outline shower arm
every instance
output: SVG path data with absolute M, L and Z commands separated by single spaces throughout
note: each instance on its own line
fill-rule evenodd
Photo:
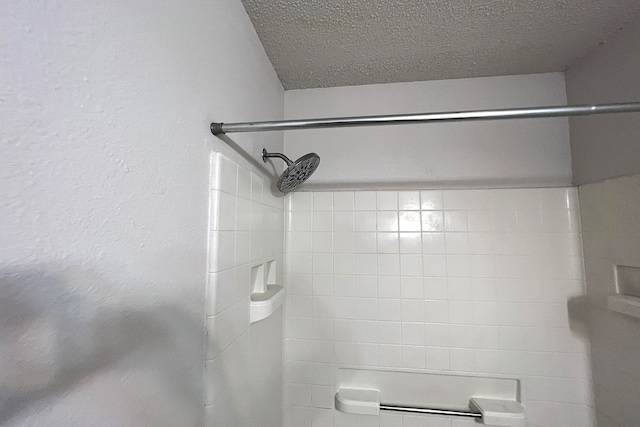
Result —
M 321 128 L 413 124 L 439 122 L 449 122 L 518 119 L 558 117 L 621 113 L 640 112 L 640 102 L 610 104 L 538 107 L 511 109 L 500 109 L 454 112 L 425 113 L 421 114 L 387 115 L 316 119 L 234 123 L 211 123 L 210 128 L 214 136 L 229 133 L 272 131 Z
M 281 159 L 289 166 L 293 163 L 288 157 L 283 154 L 279 153 L 271 153 L 267 152 L 267 150 L 263 148 L 262 152 L 262 156 L 263 162 L 265 162 L 266 163 L 268 158 L 279 158 Z

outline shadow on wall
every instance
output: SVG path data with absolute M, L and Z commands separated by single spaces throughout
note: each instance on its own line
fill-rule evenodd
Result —
M 572 332 L 588 340 L 590 339 L 591 334 L 589 322 L 589 307 L 587 295 L 571 296 L 567 302 L 567 307 L 569 318 L 569 326 Z
M 29 408 L 49 398 L 60 397 L 96 372 L 117 368 L 128 373 L 132 369 L 151 372 L 179 405 L 199 415 L 202 405 L 201 353 L 193 348 L 202 349 L 203 325 L 191 315 L 173 306 L 153 306 L 153 311 L 128 307 L 109 307 L 98 298 L 90 298 L 89 292 L 105 285 L 94 274 L 73 271 L 74 283 L 80 273 L 86 288 L 72 288 L 65 279 L 70 271 L 39 266 L 29 269 L 0 272 L 0 425 Z M 60 271 L 49 275 L 44 271 Z

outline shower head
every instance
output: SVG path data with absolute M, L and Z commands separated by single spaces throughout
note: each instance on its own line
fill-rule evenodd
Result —
M 266 162 L 268 158 L 275 157 L 282 159 L 287 163 L 287 167 L 280 176 L 276 184 L 280 192 L 287 193 L 295 190 L 301 185 L 314 173 L 318 166 L 321 158 L 315 153 L 310 153 L 303 156 L 293 162 L 286 156 L 280 153 L 268 153 L 263 147 L 262 155 L 263 161 Z

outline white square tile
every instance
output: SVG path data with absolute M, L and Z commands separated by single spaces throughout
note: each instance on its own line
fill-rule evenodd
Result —
M 380 427 L 403 427 L 403 420 L 402 415 L 398 414 L 390 414 L 380 413 Z
M 333 231 L 333 216 L 332 212 L 322 211 L 314 211 L 313 214 L 313 231 Z M 296 215 L 302 212 L 295 211 Z
M 379 331 L 379 343 L 384 344 L 402 344 L 402 325 L 400 322 L 390 321 L 379 321 L 378 325 Z M 399 307 L 399 300 L 398 305 Z
M 207 286 L 207 315 L 211 316 L 219 313 L 233 305 L 235 301 L 235 290 L 234 269 L 228 269 L 221 272 L 209 274 Z
M 492 199 L 491 194 L 493 190 L 485 189 L 478 189 L 474 190 L 467 190 L 467 209 L 472 210 L 492 210 Z
M 351 254 L 335 254 L 333 261 L 333 270 L 334 274 L 339 274 L 350 275 L 355 274 L 355 255 Z
M 389 232 L 393 231 L 398 232 L 398 211 L 378 211 L 376 217 L 377 215 L 377 232 L 385 231 Z M 363 229 L 358 231 L 364 231 Z
M 509 189 L 492 189 L 491 192 L 492 206 L 494 210 L 514 210 L 516 207 L 516 195 L 515 193 L 519 190 Z
M 426 368 L 436 370 L 450 370 L 450 349 L 445 347 L 430 347 L 425 347 L 426 359 Z
M 377 216 L 375 211 L 364 211 L 360 212 L 355 212 L 355 227 L 356 231 L 366 231 L 370 232 L 372 231 L 376 231 Z
M 423 322 L 425 318 L 425 310 L 424 301 L 415 299 L 401 299 L 402 315 L 402 322 Z
M 445 210 L 467 210 L 467 194 L 469 193 L 465 190 L 444 190 L 443 193 L 443 205 Z M 473 192 L 472 190 L 468 192 Z
M 313 192 L 313 199 L 313 209 L 317 211 L 329 211 L 333 210 L 333 192 Z
M 289 231 L 297 232 L 308 231 L 312 231 L 313 216 L 311 211 L 296 211 L 289 214 Z
M 313 253 L 313 274 L 333 274 L 333 255 L 330 253 Z
M 383 211 L 387 210 L 394 211 L 392 210 L 398 211 L 398 192 L 394 191 L 377 191 L 376 194 L 376 207 L 378 211 Z
M 423 262 L 422 255 L 416 254 L 400 254 L 401 273 L 402 276 L 411 276 L 422 277 L 423 273 Z
M 449 324 L 449 335 L 450 343 L 451 347 L 462 348 L 475 348 L 474 329 L 474 325 L 463 325 Z
M 312 277 L 313 295 L 318 296 L 329 296 L 333 295 L 333 290 L 334 286 L 333 279 L 333 275 L 327 274 L 314 274 Z
M 364 297 L 377 298 L 378 294 L 378 281 L 376 275 L 356 275 L 355 280 L 355 288 L 356 286 L 355 295 L 358 297 Z M 370 274 L 375 274 L 376 270 L 370 270 Z M 357 259 L 356 264 L 357 266 Z
M 393 299 L 381 298 L 379 300 L 378 307 L 379 311 L 378 315 L 380 320 L 389 321 L 402 321 L 401 299 Z
M 397 232 L 381 232 L 377 234 L 377 252 L 380 253 L 395 254 L 399 253 L 399 236 Z
M 425 349 L 423 346 L 408 346 L 402 345 L 402 367 L 407 368 L 414 368 L 425 369 L 425 356 L 426 358 Z
M 252 172 L 251 176 L 251 180 L 252 184 L 251 189 L 251 202 L 262 203 L 263 201 L 263 180 Z
M 252 283 L 251 282 L 251 268 L 249 264 L 239 266 L 234 269 L 234 296 L 235 302 L 239 301 L 250 296 Z
M 464 324 L 469 325 L 473 324 L 473 302 L 469 301 L 457 301 L 449 300 L 449 322 L 453 324 Z
M 319 386 L 315 385 L 312 386 L 311 405 L 316 408 L 324 408 L 333 409 L 333 401 L 334 395 L 332 387 L 328 386 Z M 331 411 L 328 415 L 332 416 Z
M 249 231 L 251 228 L 251 202 L 247 199 L 239 198 L 235 201 L 237 202 L 236 213 L 236 222 L 235 226 L 237 230 Z
M 377 275 L 377 254 L 355 254 L 355 275 L 365 275 L 367 276 L 372 275 Z
M 445 237 L 446 249 L 447 254 L 469 254 L 469 242 L 467 233 L 446 233 Z
M 331 341 L 325 341 L 313 340 L 312 343 L 312 360 L 316 362 L 330 363 L 333 362 L 333 356 L 331 346 Z
M 401 277 L 401 294 L 403 299 L 424 299 L 424 294 L 423 277 Z
M 379 361 L 378 352 L 378 345 L 371 343 L 358 343 L 356 347 L 356 363 L 360 366 L 378 366 Z
M 422 231 L 427 232 L 439 232 L 444 231 L 444 213 L 441 211 L 422 211 L 421 213 Z
M 518 230 L 515 210 L 497 210 L 492 212 L 493 220 L 493 230 L 497 232 L 514 232 Z
M 334 329 L 334 339 L 337 341 L 356 342 L 356 321 L 351 319 L 333 319 Z
M 333 321 L 330 319 L 313 319 L 312 328 L 312 338 L 315 340 L 322 340 L 326 341 L 334 339 L 333 326 Z
M 370 415 L 357 415 L 357 418 L 356 427 L 378 427 L 378 416 Z
M 423 279 L 424 287 L 424 291 L 425 299 L 432 300 L 446 300 L 448 297 L 448 290 L 447 281 L 446 277 L 426 277 Z
M 493 230 L 493 215 L 492 211 L 484 210 L 476 210 L 472 211 L 468 211 L 468 225 L 469 231 L 476 232 L 489 232 Z
M 399 275 L 391 276 L 386 276 L 378 275 L 378 294 L 380 298 L 401 298 L 401 283 Z
M 235 259 L 235 231 L 215 231 L 211 232 L 210 243 L 210 272 L 217 272 L 230 268 L 234 267 Z
M 425 342 L 425 332 L 423 323 L 413 323 L 401 322 L 402 336 L 402 345 L 415 345 L 424 346 Z
M 421 203 L 421 210 L 443 210 L 443 198 L 442 191 L 420 191 Z
M 421 206 L 420 201 L 420 191 L 399 191 L 398 196 L 399 210 L 406 210 L 404 211 L 413 210 L 420 210 Z
M 206 359 L 211 360 L 216 358 L 220 354 L 233 342 L 234 336 L 234 309 L 231 307 L 214 316 L 207 317 L 207 340 Z
M 339 211 L 354 211 L 354 192 L 348 191 L 339 191 L 334 193 L 334 210 Z
M 349 297 L 334 297 L 334 302 L 333 306 L 334 310 L 334 315 L 336 319 L 356 319 L 356 307 L 355 298 Z
M 427 323 L 425 326 L 425 335 L 426 339 L 425 341 L 428 346 L 449 347 L 449 329 L 448 325 L 444 324 L 438 324 Z
M 370 320 L 357 320 L 356 325 L 356 338 L 358 342 L 363 343 L 378 343 L 378 322 Z
M 351 232 L 355 231 L 354 218 L 354 213 L 351 211 L 338 211 L 333 213 L 333 230 L 336 231 L 347 232 Z
M 428 323 L 449 323 L 449 302 L 445 300 L 425 300 L 424 303 L 424 321 Z
M 402 347 L 399 345 L 385 345 L 381 344 L 378 346 L 379 354 L 379 365 L 382 367 L 402 367 Z
M 440 255 L 423 255 L 423 272 L 426 277 L 445 277 L 447 274 L 447 260 L 446 256 Z
M 355 296 L 355 276 L 351 275 L 333 275 L 334 289 L 334 296 L 348 296 L 352 297 Z
M 314 210 L 314 193 L 308 192 L 293 192 L 292 195 L 292 208 L 294 211 L 309 210 Z
M 376 193 L 373 191 L 356 191 L 355 194 L 355 211 L 376 211 Z
M 378 298 L 356 298 L 356 316 L 358 320 L 377 320 L 378 316 Z
M 453 231 L 464 232 L 468 231 L 467 212 L 465 211 L 444 211 L 444 227 L 446 231 Z M 428 230 L 431 231 L 440 231 L 438 230 Z
M 457 300 L 468 301 L 472 300 L 472 284 L 470 278 L 459 278 L 449 277 L 447 281 L 448 283 L 448 296 L 450 300 Z
M 347 231 L 337 231 L 333 233 L 333 242 L 334 252 L 336 253 L 353 254 L 355 251 L 355 233 Z
M 329 232 L 312 232 L 312 251 L 315 252 L 325 253 L 333 251 L 333 233 Z M 293 248 L 289 251 L 295 252 Z
M 395 254 L 378 254 L 378 275 L 383 276 L 396 276 L 400 274 L 400 259 L 399 255 Z
M 235 259 L 235 265 L 241 265 L 249 263 L 251 259 L 251 232 L 247 231 L 239 231 L 236 233 L 235 252 L 236 250 Z
M 403 253 L 419 254 L 422 253 L 422 238 L 421 233 L 402 232 L 404 233 L 400 233 L 400 252 Z
M 251 172 L 243 167 L 238 167 L 237 174 L 237 196 L 244 199 L 251 199 Z
M 417 211 L 399 211 L 399 227 L 400 231 L 417 231 L 417 232 L 421 231 L 421 213 Z
M 446 253 L 445 238 L 445 233 L 436 233 L 430 232 L 428 233 L 422 233 L 422 243 L 423 253 L 428 254 L 442 254 Z
M 450 361 L 450 369 L 454 371 L 471 372 L 475 371 L 475 357 L 473 349 L 461 348 L 451 348 L 449 353 Z
M 377 251 L 377 247 L 376 232 L 355 232 L 355 252 L 365 254 L 375 254 Z

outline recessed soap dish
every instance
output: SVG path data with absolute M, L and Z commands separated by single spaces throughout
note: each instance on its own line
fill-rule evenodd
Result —
M 250 323 L 254 323 L 266 318 L 272 314 L 283 304 L 285 297 L 285 288 L 276 284 L 276 260 L 271 260 L 264 263 L 256 265 L 252 268 L 251 281 L 252 279 L 252 288 L 249 311 L 250 315 Z
M 624 314 L 634 317 L 640 318 L 640 268 L 620 265 L 616 265 L 614 270 L 615 276 L 615 281 L 616 293 L 608 297 L 607 305 L 609 309 Z

